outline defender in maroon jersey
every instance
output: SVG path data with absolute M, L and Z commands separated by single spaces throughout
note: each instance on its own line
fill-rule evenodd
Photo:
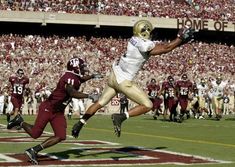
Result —
M 42 150 L 46 148 L 50 147 L 66 139 L 66 127 L 67 129 L 66 119 L 64 115 L 64 111 L 66 107 L 70 102 L 72 97 L 80 99 L 83 98 L 89 98 L 94 101 L 98 100 L 98 95 L 90 94 L 86 94 L 78 91 L 81 84 L 89 79 L 94 78 L 101 77 L 100 74 L 95 74 L 87 76 L 83 76 L 86 70 L 86 64 L 82 59 L 78 58 L 73 58 L 68 61 L 67 66 L 67 70 L 61 78 L 60 78 L 56 88 L 51 94 L 48 99 L 42 102 L 39 107 L 39 111 L 36 119 L 34 125 L 29 125 L 31 124 L 26 123 L 20 115 L 16 116 L 16 118 L 9 122 L 8 127 L 9 128 L 20 125 L 31 137 L 35 139 L 41 136 L 45 127 L 46 127 L 47 123 L 50 123 L 54 132 L 54 136 L 52 136 L 47 139 L 40 144 L 26 150 L 25 152 L 33 164 L 38 164 L 37 157 L 37 153 Z
M 169 116 L 170 121 L 176 121 L 177 111 L 176 113 L 176 108 L 178 103 L 176 95 L 176 91 L 175 87 L 174 78 L 172 76 L 168 76 L 167 81 L 165 81 L 162 83 L 162 87 L 161 91 L 164 97 L 164 104 L 165 106 L 164 117 L 169 109 L 170 114 L 170 118 Z
M 155 119 L 157 119 L 157 116 L 159 116 L 159 110 L 161 110 L 160 106 L 163 101 L 162 100 L 159 96 L 160 94 L 159 95 L 160 89 L 160 85 L 156 83 L 156 81 L 153 77 L 148 85 L 147 84 L 148 95 L 153 104 L 152 112 L 153 111 L 154 112 L 153 117 Z
M 23 102 L 23 97 L 24 93 L 27 88 L 29 83 L 29 79 L 28 77 L 24 75 L 24 72 L 22 68 L 18 69 L 15 76 L 11 76 L 10 75 L 9 80 L 11 87 L 11 101 L 13 105 L 13 111 L 9 113 L 7 113 L 7 119 L 8 123 L 10 120 L 10 116 L 12 115 L 16 116 L 16 115 L 20 114 L 20 110 L 22 106 Z
M 176 82 L 177 93 L 180 109 L 180 113 L 179 122 L 182 122 L 184 114 L 187 114 L 187 117 L 189 117 L 189 111 L 187 111 L 187 109 L 189 101 L 189 95 L 192 91 L 193 83 L 190 81 L 189 80 L 186 74 L 183 74 L 181 78 L 182 79 Z

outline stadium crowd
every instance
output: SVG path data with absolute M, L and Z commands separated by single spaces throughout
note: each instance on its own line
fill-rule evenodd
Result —
M 234 21 L 235 19 L 235 4 L 234 0 L 157 0 L 121 0 L 117 1 L 113 0 L 85 0 L 81 1 L 71 0 L 12 0 L 0 0 L 0 10 L 19 11 L 32 11 L 49 12 L 68 13 L 91 14 L 118 15 L 134 16 L 145 17 L 153 17 L 176 18 L 185 18 L 183 17 L 195 18 L 219 20 L 223 20 Z
M 106 38 L 92 37 L 88 39 L 84 36 L 72 37 L 74 36 L 66 37 L 52 36 L 46 37 L 35 35 L 27 35 L 25 36 L 13 34 L 0 36 L 0 78 L 0 82 L 2 93 L 8 85 L 8 78 L 17 71 L 18 68 L 22 68 L 27 76 L 29 77 L 29 87 L 33 92 L 34 97 L 37 93 L 41 93 L 45 94 L 55 88 L 55 82 L 65 72 L 65 63 L 72 57 L 78 56 L 86 60 L 90 68 L 91 72 L 101 72 L 104 76 L 108 76 L 110 71 L 113 60 L 118 58 L 124 53 L 127 41 L 128 39 L 108 37 Z M 233 45 L 229 45 L 217 43 L 209 43 L 197 41 L 180 46 L 170 53 L 155 57 L 151 57 L 137 76 L 136 81 L 140 87 L 146 88 L 145 87 L 150 78 L 155 78 L 157 83 L 162 84 L 170 74 L 177 80 L 181 78 L 182 74 L 186 73 L 192 83 L 199 82 L 201 78 L 205 78 L 208 83 L 211 79 L 215 79 L 218 75 L 222 75 L 224 80 L 228 80 L 228 87 L 231 87 L 229 94 L 233 96 L 235 79 L 234 75 L 235 69 L 235 48 Z M 101 80 L 92 80 L 83 86 L 84 91 L 89 93 L 95 90 L 101 91 L 107 81 L 107 77 Z
M 29 35 L 25 36 L 11 34 L 0 36 L 0 61 L 1 85 L 7 84 L 9 76 L 21 66 L 30 79 L 30 87 L 35 88 L 38 84 L 42 84 L 52 88 L 55 87 L 54 83 L 64 71 L 64 63 L 72 56 L 80 56 L 85 59 L 93 71 L 92 72 L 98 71 L 106 75 L 109 73 L 112 60 L 120 57 L 124 52 L 127 39 L 116 39 L 112 37 L 106 38 L 100 38 L 92 37 L 87 40 L 85 36 L 75 37 L 62 37 L 56 36 L 46 37 L 35 35 Z M 219 72 L 221 74 L 226 78 L 230 78 L 233 83 L 234 81 L 235 61 L 234 57 L 235 49 L 233 45 L 229 46 L 224 44 L 216 43 L 209 43 L 197 41 L 183 45 L 168 54 L 161 56 L 150 58 L 148 62 L 139 74 L 137 80 L 142 87 L 150 77 L 153 77 L 160 81 L 165 79 L 169 75 L 180 76 L 184 73 L 188 74 L 190 79 L 195 80 L 204 77 L 216 76 Z M 101 83 L 92 81 L 93 86 L 104 85 Z

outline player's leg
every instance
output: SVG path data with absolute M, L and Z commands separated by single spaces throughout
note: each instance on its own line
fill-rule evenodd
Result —
M 112 72 L 109 77 L 108 82 L 101 95 L 101 96 L 97 102 L 91 105 L 85 113 L 82 118 L 85 122 L 86 121 L 97 112 L 97 111 L 110 102 L 110 101 L 117 93 L 116 89 L 117 87 L 116 76 L 115 78 L 114 72 Z
M 206 108 L 206 101 L 205 97 L 199 97 L 199 116 L 200 114 L 199 118 L 201 116 L 202 119 L 204 119 L 204 116 L 206 112 L 208 115 L 208 112 Z
M 80 111 L 79 115 L 80 113 L 80 117 L 81 119 L 82 115 L 84 115 L 85 111 L 85 107 L 83 99 L 79 99 L 78 104 L 80 110 L 78 111 Z
M 133 108 L 132 108 L 128 111 L 129 117 L 133 117 L 136 116 L 141 115 L 148 112 L 152 109 L 153 105 L 153 104 L 149 98 L 148 98 L 147 94 L 134 83 L 126 80 L 127 81 L 122 82 L 119 87 L 119 90 L 125 94 L 129 99 L 138 104 L 140 105 L 138 105 Z
M 148 97 L 146 93 L 135 84 L 133 82 L 125 80 L 120 84 L 116 88 L 127 96 L 127 98 L 140 105 L 138 105 L 130 109 L 129 111 L 122 114 L 114 114 L 112 115 L 112 119 L 114 127 L 115 133 L 119 138 L 121 134 L 121 125 L 123 121 L 130 117 L 134 117 L 148 112 L 152 109 L 153 105 L 151 101 Z
M 44 129 L 49 121 L 50 118 L 52 114 L 52 111 L 47 107 L 46 103 L 42 102 L 39 107 L 39 110 L 36 119 L 34 123 L 34 125 L 32 125 L 26 122 L 22 121 L 21 125 L 22 127 L 25 131 L 27 133 L 33 138 L 35 139 L 39 137 L 40 137 L 43 132 Z
M 80 132 L 82 128 L 86 123 L 95 113 L 109 102 L 116 94 L 116 93 L 115 89 L 112 88 L 107 85 L 102 94 L 99 100 L 95 103 L 90 106 L 82 117 L 78 122 L 79 123 L 74 124 L 74 125 L 72 129 L 72 137 L 73 135 L 76 139 L 78 137 Z
M 36 138 L 40 137 L 43 132 L 43 131 L 47 124 L 50 120 L 50 118 L 53 118 L 51 122 L 52 127 L 55 133 L 55 135 L 51 137 L 50 137 L 40 144 L 37 145 L 26 150 L 25 152 L 32 164 L 38 164 L 37 157 L 38 152 L 48 147 L 52 146 L 65 139 L 66 133 L 66 121 L 63 113 L 54 113 L 48 109 L 47 110 L 47 106 L 45 103 L 41 103 L 39 107 L 39 111 L 34 125 L 31 125 L 25 122 L 21 122 L 23 123 L 21 124 L 23 128 L 31 137 L 36 139 Z M 59 114 L 59 116 L 56 115 Z
M 214 109 L 215 114 L 216 114 L 215 118 L 217 119 L 215 120 L 220 120 L 221 119 L 220 106 L 220 101 L 218 96 L 214 96 L 212 100 L 212 105 Z
M 184 98 L 180 98 L 179 100 L 180 104 L 179 102 L 180 106 L 180 109 L 181 107 L 180 112 L 180 116 L 179 114 L 180 121 L 181 123 L 184 119 L 184 115 L 187 114 L 187 109 L 186 111 L 188 103 L 188 99 Z
M 78 116 L 76 117 L 80 118 L 80 109 L 79 104 L 79 100 L 80 99 L 72 98 L 72 104 L 71 109 L 69 113 L 70 113 L 70 119 L 71 119 L 72 114 Z
M 168 102 L 169 100 L 165 98 L 164 97 L 163 104 L 164 107 L 163 112 L 163 116 L 164 120 L 167 120 L 168 110 L 169 112 Z M 170 120 L 170 115 L 169 118 Z
M 120 104 L 120 113 L 124 113 L 125 107 L 124 109 L 124 104 Z
M 170 114 L 170 121 L 177 122 L 179 119 L 179 113 L 178 113 L 180 109 L 180 106 L 177 100 L 174 99 L 176 98 L 169 98 L 168 101 L 168 107 Z
M 9 111 L 6 116 L 7 116 L 7 122 L 11 121 L 10 120 L 10 117 L 13 115 L 15 115 L 13 114 L 19 111 L 19 105 L 17 99 L 15 97 L 11 96 L 9 102 L 10 100 L 10 104 L 8 105 L 12 105 L 11 111 L 10 109 Z
M 220 98 L 216 100 L 218 100 L 217 112 L 218 114 L 216 118 L 218 119 L 216 120 L 220 120 L 222 118 L 223 104 L 223 97 L 218 97 Z
M 49 138 L 43 142 L 41 143 L 43 144 L 41 144 L 44 149 L 52 146 L 66 139 L 66 131 L 67 125 L 65 117 L 63 113 L 59 112 L 57 113 L 55 113 L 52 120 L 51 119 L 50 123 L 54 132 L 54 136 Z
M 12 127 L 19 126 L 16 124 L 18 124 L 23 120 L 21 116 L 19 115 L 21 114 L 20 111 L 21 108 L 23 103 L 22 99 L 14 98 L 16 97 L 11 97 L 11 101 L 13 105 L 13 109 L 12 112 L 9 113 L 11 114 L 9 115 L 7 115 L 8 126 L 7 124 L 7 129 L 11 129 Z M 10 121 L 10 115 L 11 115 L 14 115 L 14 118 Z
M 153 105 L 153 116 L 154 120 L 158 119 L 156 118 L 160 116 L 160 112 L 161 108 L 160 110 L 161 99 L 157 98 L 156 98 L 152 101 Z

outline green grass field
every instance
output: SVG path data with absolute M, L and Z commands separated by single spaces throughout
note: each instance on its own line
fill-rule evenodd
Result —
M 148 115 L 139 116 L 139 117 L 132 118 L 123 123 L 121 137 L 117 138 L 114 134 L 110 116 L 97 115 L 91 118 L 81 132 L 78 141 L 83 140 L 97 140 L 115 143 L 120 143 L 119 147 L 143 147 L 147 149 L 161 150 L 193 155 L 225 161 L 231 161 L 231 163 L 211 164 L 189 165 L 193 167 L 203 166 L 224 167 L 235 167 L 235 117 L 234 115 L 224 118 L 220 121 L 210 120 L 199 120 L 191 118 L 181 123 L 176 123 L 159 120 L 153 120 L 152 116 Z M 80 147 L 87 147 L 85 146 L 79 146 L 72 143 L 62 143 L 44 151 L 44 153 L 48 153 L 65 158 L 74 159 L 79 158 L 84 159 L 94 159 L 116 157 L 121 158 L 125 156 L 118 153 L 95 154 L 91 154 L 92 151 L 79 153 L 80 156 L 76 155 L 71 148 Z M 36 145 L 38 142 L 30 142 L 20 143 L 14 142 L 4 143 L 0 142 L 0 153 L 22 153 L 29 147 Z M 71 137 L 71 129 L 73 125 L 78 119 L 67 120 L 68 126 L 67 130 L 68 134 L 67 141 L 74 141 L 75 139 Z M 0 137 L 13 137 L 17 134 L 5 131 L 0 133 Z M 23 116 L 26 122 L 33 123 L 35 118 L 32 116 Z M 159 164 L 155 165 L 151 165 L 161 167 L 181 166 L 182 165 L 170 164 Z M 0 117 L 1 124 L 6 124 L 6 119 L 4 115 Z M 52 132 L 49 124 L 45 130 L 49 132 Z M 24 136 L 28 136 L 25 134 L 18 134 Z M 138 165 L 141 166 L 150 166 L 150 165 Z

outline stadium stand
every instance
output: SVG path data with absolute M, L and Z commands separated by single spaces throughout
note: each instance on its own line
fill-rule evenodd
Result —
M 130 1 L 122 0 L 117 1 L 113 0 L 108 0 L 104 1 L 98 0 L 86 0 L 82 1 L 70 0 L 62 0 L 58 1 L 54 0 L 49 1 L 47 0 L 0 0 L 0 10 L 19 11 L 32 11 L 49 12 L 68 13 L 91 14 L 118 15 L 146 17 L 154 17 L 177 18 L 185 18 L 183 17 L 192 18 L 210 19 L 217 20 L 223 20 L 234 21 L 235 17 L 234 12 L 234 0 L 206 0 L 208 1 L 200 0 L 157 0 L 159 1 L 151 0 L 128 0 Z M 193 5 L 193 10 L 190 1 L 193 1 L 194 4 L 197 4 L 197 8 Z
M 0 36 L 0 41 L 1 80 L 5 82 L 4 80 L 12 71 L 16 71 L 19 66 L 24 68 L 27 74 L 30 74 L 31 80 L 30 84 L 32 86 L 42 78 L 47 85 L 53 85 L 55 81 L 63 71 L 64 62 L 67 62 L 71 55 L 79 55 L 85 58 L 95 71 L 102 71 L 105 75 L 110 69 L 112 60 L 119 57 L 124 52 L 125 48 L 126 39 L 109 37 L 105 38 L 91 37 L 88 41 L 85 36 L 75 37 L 72 36 L 68 37 L 51 36 L 45 37 L 37 35 L 24 35 L 9 34 Z M 187 71 L 190 73 L 191 78 L 200 77 L 218 73 L 223 73 L 229 78 L 234 78 L 235 64 L 234 56 L 235 48 L 233 45 L 229 46 L 224 44 L 202 42 L 199 41 L 181 46 L 171 53 L 155 58 L 151 58 L 148 63 L 144 66 L 144 70 L 153 75 L 159 76 L 158 74 L 168 75 L 173 73 L 178 76 Z M 144 80 L 149 79 L 148 74 Z

